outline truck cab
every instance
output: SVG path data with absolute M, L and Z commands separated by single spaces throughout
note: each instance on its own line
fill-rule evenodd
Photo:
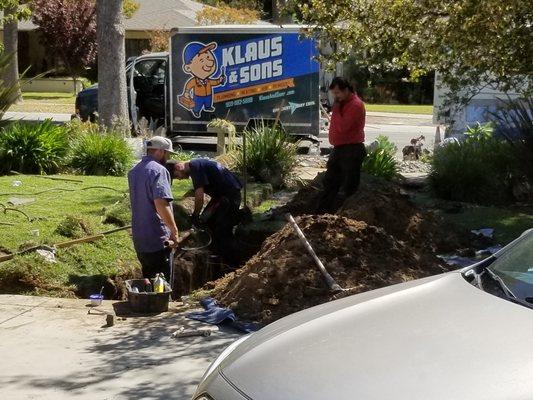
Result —
M 165 52 L 160 53 L 151 53 L 144 55 L 138 57 L 132 61 L 127 69 L 127 86 L 129 109 L 131 121 L 134 129 L 137 130 L 139 123 L 142 118 L 146 119 L 151 125 L 157 127 L 164 126 L 168 126 L 167 115 L 168 117 L 168 98 L 169 54 Z
M 152 127 L 168 126 L 168 88 L 167 81 L 169 74 L 168 67 L 169 53 L 164 51 L 159 53 L 151 53 L 128 59 L 126 63 L 127 87 L 127 94 L 130 118 L 134 130 L 138 129 L 140 120 L 144 117 Z M 98 104 L 98 83 L 79 92 L 76 98 L 76 114 L 81 120 L 94 122 L 97 118 Z

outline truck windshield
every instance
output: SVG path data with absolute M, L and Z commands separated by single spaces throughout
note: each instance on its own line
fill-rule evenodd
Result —
M 531 232 L 495 260 L 488 268 L 491 272 L 500 277 L 507 288 L 516 298 L 530 302 L 529 300 L 533 301 L 533 232 Z

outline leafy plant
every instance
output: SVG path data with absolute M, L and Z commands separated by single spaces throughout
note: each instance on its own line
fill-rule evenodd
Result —
M 157 52 L 168 51 L 169 42 L 170 36 L 170 32 L 167 30 L 161 29 L 159 30 L 154 30 L 149 33 L 149 48 L 151 52 Z
M 270 183 L 275 187 L 283 186 L 293 170 L 296 166 L 297 145 L 291 142 L 285 133 L 276 127 L 272 127 L 262 124 L 258 127 L 250 130 L 244 133 L 246 136 L 245 140 L 246 146 L 239 146 L 237 151 L 234 153 L 235 163 L 235 167 L 240 171 L 246 170 L 247 174 L 256 180 L 261 182 Z
M 205 7 L 196 13 L 196 20 L 199 25 L 213 25 L 236 24 L 253 24 L 260 18 L 260 14 L 257 10 L 246 8 L 235 8 L 225 4 L 218 4 L 217 7 Z
M 122 138 L 112 133 L 105 133 L 91 132 L 82 136 L 74 141 L 70 163 L 71 166 L 86 175 L 124 175 L 127 170 L 131 165 L 133 160 L 133 153 L 131 148 L 127 142 Z
M 492 138 L 494 131 L 494 124 L 490 122 L 483 124 L 477 121 L 476 125 L 467 127 L 465 133 L 467 141 L 479 142 L 480 141 L 490 140 Z
M 513 147 L 510 143 L 493 137 L 480 136 L 478 141 L 473 139 L 462 142 L 452 142 L 434 152 L 429 180 L 432 189 L 439 197 L 450 200 L 471 202 L 482 204 L 493 204 L 502 203 L 512 198 L 512 190 L 513 178 L 520 174 L 520 166 Z
M 12 170 L 22 173 L 54 173 L 60 170 L 68 151 L 68 138 L 65 130 L 61 127 L 53 124 L 51 120 L 47 120 L 42 123 L 34 124 L 19 122 L 14 123 L 4 128 L 0 133 L 0 173 L 6 173 Z
M 381 177 L 390 180 L 398 175 L 398 162 L 395 157 L 398 148 L 385 136 L 381 135 L 378 136 L 374 145 L 369 147 L 367 156 L 363 162 L 362 166 L 362 170 L 367 173 L 372 175 Z
M 189 151 L 177 150 L 177 154 L 174 154 L 170 157 L 173 159 L 184 162 L 189 161 L 194 158 L 198 158 L 200 156 L 193 151 Z
M 97 123 L 89 122 L 84 122 L 78 119 L 72 119 L 72 120 L 63 125 L 69 140 L 74 140 L 84 135 L 91 133 L 99 133 L 100 129 Z
M 533 97 L 524 98 L 502 100 L 503 106 L 497 113 L 493 113 L 497 126 L 497 133 L 501 135 L 516 147 L 523 166 L 525 173 L 531 182 L 533 182 Z

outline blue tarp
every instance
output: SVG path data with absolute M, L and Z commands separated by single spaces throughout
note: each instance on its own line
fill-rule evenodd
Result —
M 199 301 L 205 311 L 195 312 L 187 314 L 187 318 L 215 325 L 223 325 L 230 326 L 245 333 L 250 333 L 258 330 L 262 327 L 257 324 L 239 321 L 234 312 L 230 309 L 221 307 L 214 298 L 207 297 Z

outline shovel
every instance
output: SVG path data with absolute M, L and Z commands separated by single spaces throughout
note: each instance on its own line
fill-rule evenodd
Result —
M 295 221 L 292 215 L 289 212 L 286 216 L 287 221 L 290 223 L 296 232 L 300 240 L 304 246 L 315 262 L 331 292 L 335 293 L 339 293 L 343 291 L 340 285 L 337 284 L 331 275 L 330 275 L 321 261 L 318 257 L 303 233 Z

